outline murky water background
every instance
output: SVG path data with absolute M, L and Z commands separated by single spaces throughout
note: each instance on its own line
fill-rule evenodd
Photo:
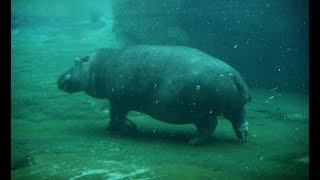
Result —
M 81 93 L 69 95 L 57 89 L 56 81 L 60 74 L 73 63 L 73 59 L 82 56 L 96 48 L 105 47 L 120 47 L 125 44 L 113 31 L 114 21 L 107 17 L 102 24 L 90 21 L 90 19 L 73 21 L 65 20 L 53 20 L 46 23 L 27 23 L 14 26 L 11 33 L 12 63 L 11 75 L 12 141 L 12 161 L 15 167 L 11 171 L 11 179 L 307 179 L 309 175 L 308 171 L 309 163 L 309 116 L 308 95 L 274 89 L 276 85 L 267 90 L 259 87 L 252 87 L 253 101 L 247 105 L 247 113 L 250 126 L 250 134 L 247 142 L 241 144 L 237 142 L 230 123 L 223 118 L 219 119 L 218 126 L 209 143 L 204 146 L 194 147 L 187 145 L 188 139 L 194 135 L 195 127 L 191 125 L 173 125 L 160 122 L 140 113 L 133 112 L 128 115 L 138 126 L 139 133 L 133 136 L 126 136 L 106 131 L 105 126 L 109 120 L 108 101 L 95 99 Z M 31 2 L 27 8 L 33 7 Z

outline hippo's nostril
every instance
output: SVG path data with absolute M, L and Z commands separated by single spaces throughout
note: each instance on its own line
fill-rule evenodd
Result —
M 66 80 L 70 80 L 71 78 L 71 74 L 67 74 L 65 77 Z

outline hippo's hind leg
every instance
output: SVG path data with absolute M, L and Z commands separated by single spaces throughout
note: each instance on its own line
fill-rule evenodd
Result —
M 128 133 L 136 131 L 136 125 L 131 121 L 127 118 L 127 116 L 129 111 L 125 107 L 114 104 L 110 104 L 110 121 L 107 127 L 108 130 L 113 131 L 120 131 L 126 133 Z
M 197 128 L 197 133 L 196 137 L 195 137 L 189 141 L 189 144 L 192 145 L 200 145 L 206 142 L 211 136 L 217 125 L 217 119 L 215 116 L 209 117 L 205 116 L 207 117 L 199 117 L 195 118 L 194 123 Z
M 234 131 L 238 138 L 240 142 L 246 141 L 246 137 L 247 137 L 249 133 L 248 130 L 248 123 L 245 118 L 246 117 L 246 113 L 244 108 L 240 108 L 240 109 L 233 111 L 229 113 L 225 113 L 224 116 L 225 118 L 229 119 L 232 124 Z

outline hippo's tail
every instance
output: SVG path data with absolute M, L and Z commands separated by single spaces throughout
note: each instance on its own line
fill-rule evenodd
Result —
M 233 79 L 234 83 L 235 83 L 236 87 L 240 94 L 242 98 L 241 97 L 243 104 L 247 104 L 246 103 L 251 101 L 252 97 L 248 87 L 244 80 L 243 79 L 240 75 L 235 75 Z

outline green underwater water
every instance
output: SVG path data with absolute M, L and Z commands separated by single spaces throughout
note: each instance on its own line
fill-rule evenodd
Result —
M 194 147 L 187 144 L 188 140 L 195 134 L 195 127 L 191 125 L 175 125 L 163 123 L 141 113 L 131 112 L 128 117 L 138 125 L 138 133 L 130 136 L 106 131 L 105 128 L 109 120 L 108 101 L 92 98 L 83 93 L 79 93 L 70 95 L 61 91 L 57 88 L 57 80 L 60 74 L 72 65 L 74 58 L 82 56 L 95 48 L 104 47 L 120 47 L 121 43 L 116 38 L 109 24 L 96 28 L 86 20 L 67 26 L 63 24 L 41 25 L 30 25 L 12 29 L 11 36 L 11 62 L 11 106 L 12 110 L 11 119 L 12 162 L 15 168 L 11 170 L 11 179 L 155 179 L 264 179 L 309 179 L 309 95 L 279 92 L 261 89 L 252 89 L 253 101 L 246 106 L 250 133 L 247 142 L 243 143 L 238 142 L 229 122 L 219 117 L 218 125 L 210 140 L 206 145 Z

